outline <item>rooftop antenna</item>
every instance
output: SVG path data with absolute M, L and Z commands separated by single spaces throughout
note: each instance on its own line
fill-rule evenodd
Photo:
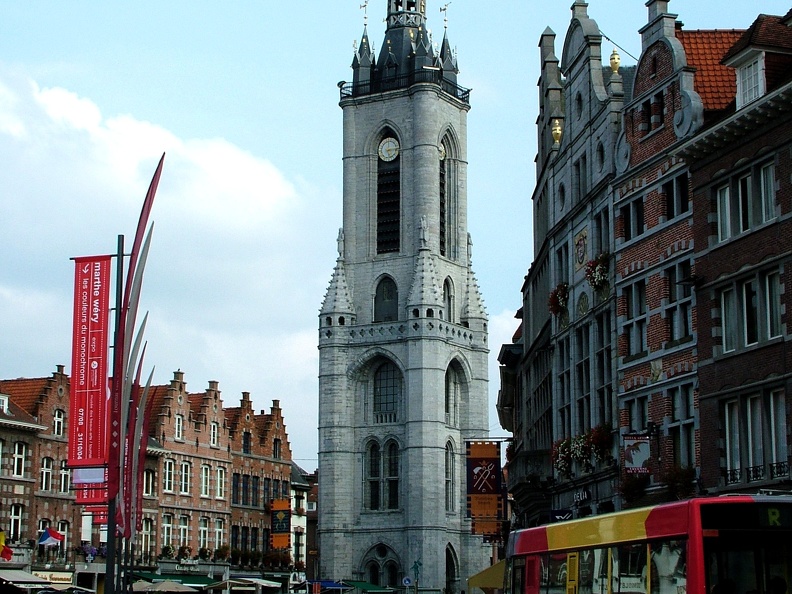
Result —
M 360 9 L 364 10 L 364 26 L 367 26 L 368 17 L 367 14 L 367 10 L 369 2 L 369 0 L 364 0 L 363 4 L 360 5 Z
M 448 18 L 447 14 L 449 5 L 453 2 L 448 2 L 440 8 L 440 13 L 445 13 L 444 20 L 444 28 L 447 29 L 448 27 Z

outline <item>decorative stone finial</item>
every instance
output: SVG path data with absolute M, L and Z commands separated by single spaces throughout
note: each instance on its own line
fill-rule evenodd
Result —
M 610 66 L 613 74 L 617 74 L 619 69 L 620 63 L 620 57 L 618 53 L 615 47 L 610 57 Z
M 551 131 L 554 142 L 556 144 L 560 143 L 560 140 L 562 136 L 562 129 L 561 124 L 559 119 L 554 119 L 552 125 Z

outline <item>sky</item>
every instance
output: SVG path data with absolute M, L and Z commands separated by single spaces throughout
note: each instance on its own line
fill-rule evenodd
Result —
M 73 266 L 71 257 L 115 252 L 118 234 L 131 245 L 142 202 L 160 156 L 167 155 L 151 218 L 155 228 L 141 297 L 141 312 L 149 312 L 145 371 L 154 368 L 154 383 L 165 384 L 181 369 L 190 392 L 203 392 L 212 380 L 218 381 L 225 407 L 239 406 L 242 391 L 250 392 L 255 409 L 269 411 L 273 399 L 281 402 L 295 462 L 310 472 L 317 465 L 318 313 L 334 267 L 342 201 L 342 120 L 337 82 L 350 80 L 353 44 L 364 32 L 364 0 L 239 0 L 232 2 L 189 0 L 118 2 L 28 0 L 0 3 L 0 378 L 47 377 L 61 364 L 70 369 Z M 449 41 L 458 54 L 460 84 L 472 90 L 468 126 L 468 203 L 474 267 L 490 318 L 490 435 L 503 436 L 494 407 L 498 388 L 497 353 L 519 325 L 513 314 L 521 305 L 520 286 L 532 259 L 530 196 L 533 188 L 539 65 L 538 41 L 547 26 L 556 33 L 556 55 L 561 57 L 572 1 L 452 0 L 446 13 Z M 648 20 L 643 0 L 590 0 L 588 10 L 603 32 L 603 57 L 618 44 L 623 66 L 635 64 L 641 45 L 638 31 Z M 791 5 L 777 0 L 749 3 L 708 0 L 672 0 L 668 6 L 689 29 L 748 28 L 759 12 L 784 15 Z M 369 0 L 368 32 L 376 52 L 384 36 L 387 0 Z M 428 24 L 438 45 L 444 33 L 443 2 L 428 0 Z

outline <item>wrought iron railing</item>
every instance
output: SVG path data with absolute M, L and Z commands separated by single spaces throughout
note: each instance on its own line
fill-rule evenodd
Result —
M 740 482 L 741 478 L 741 469 L 738 468 L 734 469 L 725 469 L 725 476 L 726 484 L 732 484 Z
M 747 478 L 748 482 L 763 480 L 765 476 L 765 469 L 764 465 L 757 465 L 755 466 L 747 467 L 746 470 Z
M 784 461 L 783 462 L 773 463 L 769 464 L 770 476 L 771 479 L 782 477 L 787 477 L 789 474 L 789 466 L 788 462 Z
M 364 96 L 372 94 L 385 92 L 409 87 L 415 84 L 424 83 L 436 84 L 441 86 L 442 90 L 468 105 L 471 90 L 460 86 L 444 79 L 442 71 L 434 69 L 425 69 L 419 71 L 397 76 L 387 77 L 357 83 L 344 83 L 339 85 L 341 99 Z

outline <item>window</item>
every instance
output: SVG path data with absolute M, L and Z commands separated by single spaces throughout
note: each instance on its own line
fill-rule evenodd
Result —
M 393 423 L 397 421 L 398 406 L 401 398 L 402 382 L 402 378 L 400 370 L 391 361 L 386 361 L 379 366 L 374 375 L 373 413 L 375 423 Z
M 185 515 L 181 515 L 179 519 L 179 546 L 185 546 L 188 544 L 189 528 L 189 517 Z
M 10 506 L 9 519 L 10 537 L 11 543 L 19 540 L 22 534 L 22 524 L 24 513 L 24 505 L 17 503 Z
M 587 160 L 584 154 L 579 160 L 574 163 L 573 168 L 573 190 L 575 193 L 575 200 L 578 201 L 583 200 L 586 196 L 588 190 L 587 185 Z
M 623 334 L 626 339 L 626 349 L 625 356 L 636 356 L 646 354 L 646 316 L 647 312 L 646 301 L 646 281 L 642 279 L 624 287 L 622 294 L 624 299 L 625 315 L 625 322 L 623 326 Z
M 174 439 L 179 440 L 184 440 L 184 419 L 183 415 L 176 414 L 174 418 Z
M 780 389 L 771 389 L 766 391 L 746 394 L 726 401 L 723 406 L 723 423 L 726 458 L 725 476 L 727 484 L 780 478 L 789 476 L 789 469 L 787 458 L 786 406 L 784 390 Z
M 24 477 L 25 465 L 27 451 L 27 444 L 23 442 L 16 442 L 15 444 L 12 462 L 12 476 L 17 477 Z
M 143 518 L 142 523 L 142 528 L 141 551 L 144 557 L 147 558 L 152 555 L 152 538 L 154 531 L 153 520 L 150 518 Z
M 226 471 L 224 467 L 218 467 L 216 470 L 215 497 L 218 499 L 222 499 L 225 498 L 225 485 Z
M 198 536 L 198 542 L 199 548 L 208 548 L 209 542 L 209 518 L 202 517 L 199 519 Z
M 366 488 L 365 500 L 367 509 L 374 511 L 399 509 L 399 463 L 400 457 L 398 445 L 394 442 L 389 442 L 385 447 L 385 455 L 378 442 L 372 441 L 368 446 L 366 453 Z
M 53 458 L 46 457 L 41 460 L 40 479 L 40 491 L 48 492 L 52 489 L 52 484 Z
M 241 475 L 238 473 L 233 473 L 232 478 L 232 504 L 239 504 L 240 502 Z
M 263 489 L 262 498 L 264 504 L 268 504 L 271 499 L 271 479 L 265 477 L 263 480 Z
M 454 323 L 456 319 L 454 308 L 454 297 L 452 285 L 450 279 L 446 279 L 443 285 L 443 301 L 447 322 Z
M 281 488 L 282 498 L 285 499 L 289 499 L 290 495 L 290 484 L 287 480 L 283 480 L 281 483 Z
M 595 217 L 595 243 L 594 247 L 597 253 L 611 252 L 610 241 L 610 233 L 611 229 L 610 218 L 610 214 L 608 208 L 603 208 Z
M 645 230 L 644 215 L 644 207 L 643 196 L 624 205 L 620 209 L 620 216 L 622 220 L 624 241 L 629 241 L 643 234 Z
M 172 544 L 173 528 L 173 516 L 170 514 L 163 514 L 162 519 L 162 546 L 164 547 Z
M 163 463 L 163 492 L 174 492 L 174 468 L 175 464 L 172 459 L 166 459 Z
M 446 512 L 455 512 L 455 491 L 454 487 L 455 483 L 455 470 L 453 445 L 450 442 L 446 444 L 445 453 L 445 506 Z
M 219 424 L 216 422 L 212 422 L 210 425 L 210 446 L 217 447 L 219 443 Z
M 224 519 L 216 519 L 215 522 L 214 536 L 215 542 L 215 547 L 218 548 L 224 543 Z
M 400 156 L 397 151 L 395 156 L 389 161 L 378 158 L 377 175 L 377 208 L 376 212 L 377 234 L 377 254 L 397 252 L 400 250 L 400 226 L 401 216 L 400 193 Z M 387 129 L 383 134 L 383 138 L 393 134 Z
M 258 476 L 251 476 L 251 506 L 255 507 L 259 507 L 259 501 L 260 479 Z
M 718 238 L 721 242 L 739 234 L 750 231 L 758 226 L 775 218 L 775 178 L 774 165 L 770 163 L 763 163 L 744 170 L 725 183 L 720 184 L 715 191 L 718 226 Z
M 556 250 L 556 264 L 557 278 L 559 283 L 569 281 L 569 245 L 565 243 Z
M 211 467 L 207 465 L 202 465 L 200 473 L 200 497 L 210 497 L 210 483 Z
M 240 527 L 237 525 L 231 525 L 231 541 L 230 545 L 232 549 L 239 549 L 240 531 Z
M 558 367 L 559 371 L 558 378 L 558 400 L 557 404 L 559 411 L 559 437 L 564 438 L 572 437 L 571 391 L 572 393 L 570 363 L 571 356 L 570 341 L 568 336 L 559 340 L 557 344 L 558 362 Z
M 591 328 L 590 324 L 583 324 L 575 332 L 577 356 L 575 365 L 576 393 L 576 433 L 583 436 L 591 427 L 591 336 L 590 338 Z
M 251 550 L 256 551 L 259 547 L 259 529 L 256 527 L 251 527 L 250 534 L 250 544 Z
M 155 492 L 155 471 L 152 469 L 144 469 L 143 474 L 143 496 L 154 496 Z
M 374 322 L 386 322 L 398 320 L 398 290 L 395 282 L 389 277 L 385 277 L 378 283 L 375 294 L 374 303 Z
M 750 103 L 764 94 L 764 60 L 760 57 L 740 67 L 737 73 L 737 97 L 738 103 L 737 108 L 739 109 Z
M 668 427 L 668 433 L 673 446 L 674 464 L 679 467 L 695 468 L 694 402 L 694 393 L 693 384 L 684 384 L 667 389 L 667 395 L 671 408 L 671 417 Z
M 190 494 L 190 487 L 191 465 L 189 462 L 181 462 L 180 485 L 180 494 Z
M 68 466 L 68 460 L 62 460 L 60 464 L 60 489 L 59 489 L 61 493 L 68 493 L 70 489 L 71 479 L 71 472 Z
M 635 433 L 644 431 L 648 425 L 648 396 L 642 396 L 625 401 L 625 404 L 628 416 L 628 425 L 630 432 Z
M 241 502 L 241 504 L 246 506 L 250 504 L 250 475 L 246 474 L 242 476 Z
M 55 409 L 53 417 L 53 435 L 58 437 L 63 436 L 64 432 L 64 411 L 59 409 Z
M 282 459 L 282 440 L 276 437 L 273 441 L 273 457 L 277 459 Z
M 457 408 L 460 398 L 461 384 L 459 374 L 453 367 L 449 366 L 445 375 L 445 424 L 452 426 L 456 426 L 457 422 Z
M 757 273 L 750 277 L 740 279 L 720 290 L 721 314 L 722 352 L 726 353 L 761 343 L 781 335 L 781 296 L 780 275 L 776 269 Z
M 60 553 L 63 554 L 65 546 L 69 543 L 69 531 L 70 525 L 68 521 L 62 520 L 58 521 L 57 528 L 58 532 L 65 538 L 59 543 L 58 548 Z
M 248 431 L 244 431 L 242 435 L 242 454 L 251 454 L 252 448 L 252 434 Z
M 447 241 L 447 230 L 448 226 L 447 222 L 448 214 L 447 189 L 447 162 L 448 150 L 445 141 L 443 141 L 441 147 L 439 165 L 439 248 L 441 256 L 448 256 Z
M 665 317 L 668 328 L 668 340 L 672 342 L 686 339 L 692 336 L 691 322 L 692 296 L 693 277 L 691 271 L 691 264 L 689 260 L 685 260 L 666 269 L 666 277 L 668 284 L 668 304 L 665 310 Z
M 605 425 L 612 423 L 612 388 L 611 384 L 612 376 L 611 355 L 612 357 L 611 317 L 607 311 L 596 316 L 595 331 L 595 374 L 597 409 L 598 417 L 595 424 Z
M 276 479 L 275 478 L 272 482 L 273 492 L 273 500 L 276 500 L 280 498 L 280 480 Z
M 690 211 L 688 177 L 686 173 L 673 178 L 662 185 L 662 192 L 665 198 L 666 214 L 667 221 L 683 214 Z

